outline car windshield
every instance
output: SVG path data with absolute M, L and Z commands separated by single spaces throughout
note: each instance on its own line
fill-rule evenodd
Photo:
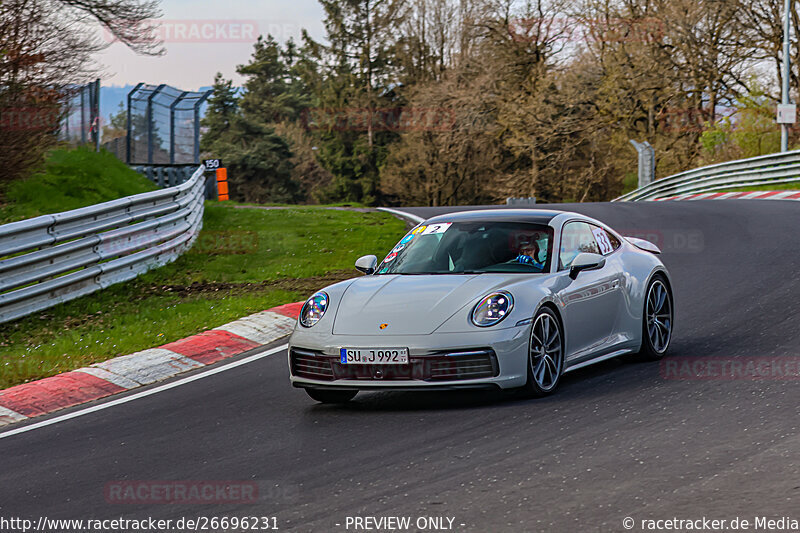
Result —
M 496 272 L 511 273 L 540 273 L 549 271 L 552 248 L 552 228 L 544 225 L 513 222 L 449 222 L 417 226 L 400 241 L 379 266 L 376 274 L 447 274 Z

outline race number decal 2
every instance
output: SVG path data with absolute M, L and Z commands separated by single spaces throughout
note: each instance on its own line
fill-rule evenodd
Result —
M 613 251 L 613 247 L 611 244 L 607 234 L 605 230 L 601 228 L 597 228 L 592 230 L 593 234 L 602 254 L 605 255 Z
M 452 223 L 443 223 L 441 224 L 433 224 L 428 226 L 420 235 L 426 235 L 444 233 L 448 230 Z

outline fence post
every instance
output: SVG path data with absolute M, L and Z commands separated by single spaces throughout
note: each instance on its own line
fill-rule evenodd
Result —
M 654 148 L 646 141 L 640 143 L 631 139 L 630 143 L 634 146 L 638 153 L 638 188 L 643 187 L 653 182 L 655 178 L 655 171 Z
M 147 103 L 147 109 L 146 114 L 147 118 L 148 146 L 148 164 L 153 164 L 153 116 L 152 105 L 154 97 L 167 85 L 165 84 L 161 84 L 148 96 Z
M 69 121 L 71 113 L 72 102 L 72 98 L 68 98 L 66 106 L 66 112 L 64 124 L 65 124 L 65 140 L 69 141 L 70 136 L 69 135 Z
M 200 155 L 200 139 L 199 141 L 200 133 L 200 126 L 199 109 L 201 104 L 212 94 L 212 90 L 207 90 L 197 101 L 194 106 L 194 163 L 199 163 Z
M 131 165 L 131 154 L 132 132 L 132 95 L 139 90 L 144 82 L 140 82 L 127 94 L 127 122 L 126 126 L 127 130 L 126 139 L 126 163 Z
M 99 153 L 100 149 L 101 122 L 100 119 L 100 78 L 97 78 L 93 84 L 94 86 L 94 95 L 92 111 L 92 119 L 91 124 L 93 125 L 94 131 L 95 151 Z
M 175 164 L 175 109 L 178 104 L 189 94 L 189 91 L 183 91 L 179 96 L 170 106 L 170 164 Z
M 81 109 L 80 113 L 81 131 L 81 144 L 86 144 L 85 114 L 85 107 L 86 109 L 85 100 L 85 86 L 80 88 L 80 103 Z

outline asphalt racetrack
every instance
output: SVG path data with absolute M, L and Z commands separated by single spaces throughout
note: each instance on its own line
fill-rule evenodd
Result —
M 752 200 L 558 205 L 601 219 L 624 234 L 647 237 L 661 246 L 674 283 L 676 322 L 670 356 L 660 363 L 635 363 L 613 360 L 565 375 L 557 394 L 542 400 L 514 399 L 498 393 L 362 393 L 348 406 L 321 406 L 289 385 L 285 350 L 174 388 L 34 430 L 0 438 L 0 517 L 91 519 L 270 516 L 282 531 L 356 531 L 346 517 L 367 516 L 451 517 L 453 531 L 487 532 L 552 531 L 625 531 L 623 519 L 630 516 L 639 532 L 640 520 L 800 516 L 800 379 L 779 372 L 798 368 L 800 357 L 800 203 Z M 143 480 L 236 480 L 259 485 L 259 501 L 247 504 L 205 504 L 117 503 L 108 499 L 108 483 Z M 718 373 L 683 375 L 678 364 L 709 357 L 742 364 L 734 379 Z M 768 362 L 772 371 L 758 379 L 748 379 L 747 367 Z M 407 210 L 426 217 L 448 209 L 422 208 Z

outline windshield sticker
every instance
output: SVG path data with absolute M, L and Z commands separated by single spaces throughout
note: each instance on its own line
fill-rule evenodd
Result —
M 383 274 L 387 272 L 388 272 L 388 267 L 384 267 L 377 273 L 379 274 Z
M 411 241 L 415 236 L 416 235 L 410 234 L 408 235 L 407 235 L 401 240 L 399 244 L 404 245 L 405 245 Z
M 401 243 L 394 247 L 391 251 L 396 253 L 402 251 L 406 246 L 406 245 Z
M 388 263 L 395 259 L 397 257 L 397 253 L 396 252 L 392 252 L 384 259 L 384 263 Z
M 412 235 L 416 235 L 424 231 L 428 227 L 424 225 L 420 226 L 419 226 L 413 230 L 411 232 Z
M 592 230 L 592 232 L 599 247 L 602 254 L 605 255 L 613 251 L 613 247 L 611 244 L 607 234 L 605 230 L 601 228 L 597 228 Z
M 433 224 L 427 227 L 421 234 L 422 235 L 440 234 L 446 232 L 453 223 L 444 223 L 442 224 Z

